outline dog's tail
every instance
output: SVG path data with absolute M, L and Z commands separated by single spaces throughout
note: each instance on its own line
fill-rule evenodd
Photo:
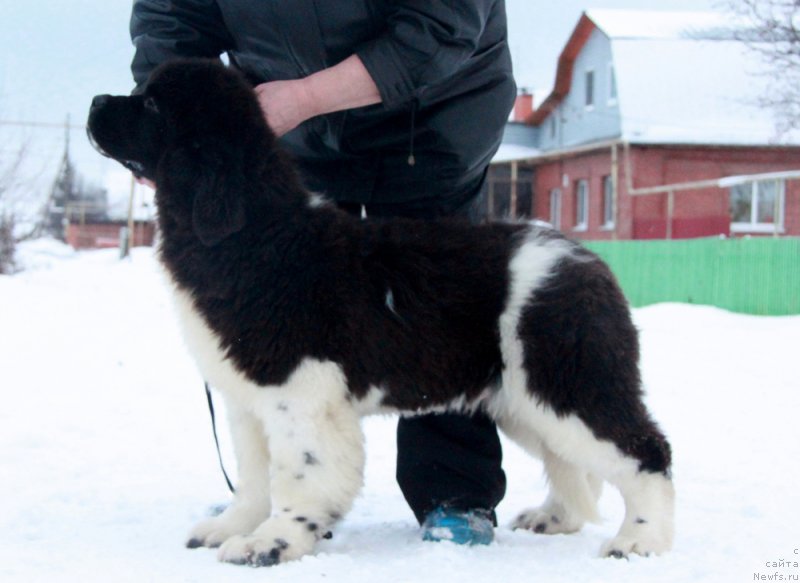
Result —
M 599 523 L 600 519 L 597 504 L 602 489 L 603 481 L 598 477 L 588 472 L 579 470 L 576 466 L 564 460 L 552 452 L 546 451 L 544 455 L 545 468 L 551 491 L 561 502 L 571 516 L 581 522 Z

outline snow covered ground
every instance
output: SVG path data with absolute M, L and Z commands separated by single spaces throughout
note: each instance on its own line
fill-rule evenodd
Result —
M 119 262 L 114 251 L 76 253 L 42 242 L 24 248 L 20 259 L 29 269 L 12 277 L 0 276 L 0 582 L 292 581 L 381 582 L 517 581 L 712 582 L 753 581 L 756 574 L 798 581 L 800 555 L 800 376 L 798 372 L 800 317 L 771 318 L 736 315 L 711 308 L 671 304 L 636 310 L 643 346 L 643 368 L 650 407 L 673 442 L 677 496 L 677 537 L 674 551 L 664 557 L 623 561 L 595 558 L 602 541 L 615 533 L 623 512 L 619 494 L 607 487 L 600 504 L 604 523 L 590 526 L 575 535 L 550 537 L 508 530 L 507 525 L 519 510 L 540 502 L 546 492 L 540 466 L 509 443 L 505 448 L 509 490 L 498 512 L 501 523 L 494 545 L 478 548 L 422 542 L 415 522 L 394 481 L 394 418 L 372 418 L 365 422 L 368 445 L 366 485 L 353 510 L 311 558 L 264 570 L 217 563 L 214 551 L 184 549 L 185 533 L 212 507 L 226 502 L 228 495 L 215 458 L 202 384 L 181 345 L 152 252 L 137 249 L 131 261 Z M 233 463 L 224 426 L 221 435 L 229 467 Z

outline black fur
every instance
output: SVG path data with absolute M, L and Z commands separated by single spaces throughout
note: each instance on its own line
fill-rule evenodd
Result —
M 336 362 L 343 368 L 353 398 L 362 399 L 372 385 L 385 390 L 384 404 L 403 410 L 422 410 L 463 397 L 470 402 L 498 383 L 503 368 L 498 321 L 506 306 L 509 289 L 509 262 L 531 227 L 511 224 L 470 225 L 454 220 L 435 222 L 358 220 L 332 206 L 312 207 L 291 163 L 277 145 L 248 84 L 238 74 L 210 61 L 184 61 L 163 66 L 153 76 L 140 97 L 101 99 L 90 114 L 89 131 L 100 148 L 115 159 L 138 162 L 142 175 L 156 180 L 162 260 L 179 285 L 191 292 L 197 309 L 220 336 L 223 349 L 242 372 L 261 385 L 282 384 L 305 357 Z M 607 267 L 595 257 L 578 250 L 562 261 L 524 309 L 519 328 L 530 392 L 560 415 L 576 413 L 600 439 L 612 440 L 623 452 L 639 460 L 642 470 L 667 473 L 670 462 L 669 446 L 641 403 L 637 337 L 625 300 Z M 541 231 L 541 238 L 561 238 L 556 232 Z
M 623 294 L 606 265 L 588 251 L 581 249 L 575 256 L 560 263 L 545 284 L 536 290 L 533 297 L 523 312 L 519 328 L 519 335 L 523 344 L 530 392 L 553 408 L 558 415 L 575 414 L 591 428 L 596 437 L 614 442 L 626 454 L 640 461 L 640 470 L 667 473 L 671 462 L 670 448 L 663 435 L 651 419 L 642 401 L 638 338 Z

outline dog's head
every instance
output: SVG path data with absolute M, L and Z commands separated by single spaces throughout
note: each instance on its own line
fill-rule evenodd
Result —
M 89 114 L 88 129 L 89 139 L 99 152 L 118 161 L 136 175 L 156 182 L 159 212 L 168 214 L 175 221 L 189 224 L 204 244 L 213 246 L 245 226 L 248 194 L 254 185 L 250 178 L 257 174 L 258 159 L 246 160 L 247 153 L 256 153 L 262 160 L 267 158 L 274 142 L 274 136 L 266 124 L 252 89 L 242 75 L 212 60 L 183 60 L 168 63 L 155 70 L 141 93 L 129 96 L 100 95 L 94 98 Z

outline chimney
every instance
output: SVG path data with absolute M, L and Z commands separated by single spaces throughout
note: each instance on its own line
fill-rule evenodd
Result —
M 515 122 L 523 122 L 533 113 L 533 94 L 529 93 L 527 89 L 523 88 L 517 96 L 514 105 L 512 121 Z

